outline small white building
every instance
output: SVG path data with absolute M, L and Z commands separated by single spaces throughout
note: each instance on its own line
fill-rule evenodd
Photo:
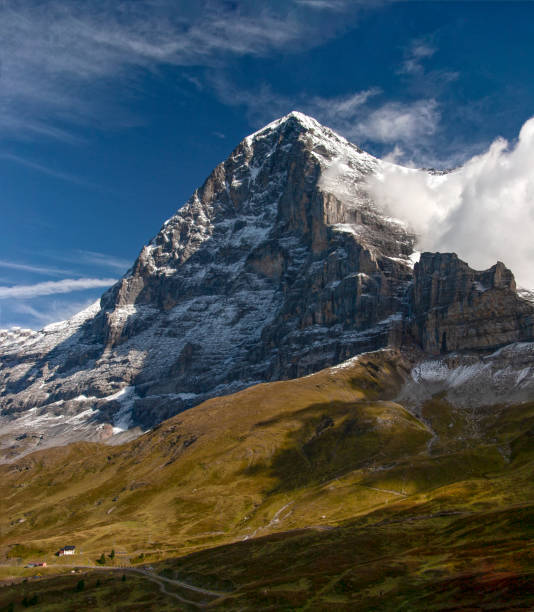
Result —
M 69 545 L 62 548 L 57 552 L 58 556 L 70 555 L 74 555 L 76 552 L 76 547 L 71 545 Z

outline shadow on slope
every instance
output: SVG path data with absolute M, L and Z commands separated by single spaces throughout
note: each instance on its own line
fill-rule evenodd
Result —
M 244 474 L 250 476 L 263 474 L 275 479 L 276 483 L 270 493 L 289 491 L 303 487 L 319 484 L 361 468 L 368 468 L 391 464 L 401 459 L 424 451 L 431 434 L 426 427 L 401 406 L 392 402 L 376 401 L 337 402 L 314 404 L 302 410 L 279 416 L 272 420 L 258 423 L 255 427 L 260 435 L 262 428 L 298 421 L 299 428 L 290 432 L 283 446 L 266 462 L 259 462 L 245 469 Z
M 166 568 L 182 579 L 197 584 L 232 584 L 235 591 L 212 607 L 231 610 L 295 610 L 396 610 L 425 611 L 432 610 L 531 609 L 534 605 L 534 506 L 530 504 L 479 511 L 458 504 L 458 500 L 448 499 L 457 510 L 430 512 L 430 504 L 418 509 L 415 504 L 400 515 L 392 509 L 329 531 L 304 530 L 267 536 L 259 539 L 200 552 L 180 559 L 167 561 L 159 569 Z

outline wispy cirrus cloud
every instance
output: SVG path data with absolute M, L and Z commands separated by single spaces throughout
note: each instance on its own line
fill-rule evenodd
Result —
M 411 41 L 404 50 L 404 57 L 396 72 L 403 78 L 404 84 L 407 88 L 416 94 L 434 98 L 441 94 L 451 83 L 459 78 L 458 72 L 440 68 L 428 68 L 426 63 L 440 51 L 436 43 L 437 33 L 423 38 L 418 38 Z
M 43 136 L 62 140 L 77 139 L 76 126 L 96 123 L 105 115 L 107 122 L 129 125 L 138 121 L 123 108 L 113 110 L 111 101 L 119 83 L 124 102 L 140 88 L 140 75 L 164 65 L 206 68 L 205 80 L 183 74 L 185 78 L 194 79 L 198 88 L 208 87 L 225 104 L 246 106 L 251 123 L 258 125 L 298 107 L 363 145 L 371 141 L 394 144 L 408 150 L 407 155 L 434 134 L 440 118 L 438 106 L 428 84 L 454 77 L 425 71 L 423 63 L 435 54 L 437 48 L 432 38 L 412 40 L 400 62 L 398 73 L 410 80 L 410 87 L 421 88 L 419 99 L 410 102 L 380 99 L 380 89 L 371 87 L 342 96 L 328 97 L 311 96 L 305 90 L 290 97 L 274 91 L 267 85 L 240 91 L 230 79 L 226 70 L 233 58 L 247 56 L 259 57 L 308 49 L 355 25 L 360 12 L 378 7 L 385 2 L 372 3 L 346 0 L 276 0 L 268 5 L 238 1 L 229 3 L 204 0 L 197 3 L 168 0 L 141 0 L 111 3 L 102 0 L 86 3 L 45 0 L 39 4 L 15 1 L 0 4 L 0 58 L 2 65 L 0 80 L 0 131 L 16 133 L 17 138 Z M 79 178 L 34 161 L 11 155 L 11 160 L 60 179 L 80 182 Z
M 10 269 L 20 271 L 46 275 L 51 276 L 62 276 L 68 274 L 72 274 L 72 271 L 54 267 L 33 265 L 34 264 L 27 264 L 4 260 L 0 260 L 0 268 Z
M 79 279 L 65 279 L 58 281 L 49 281 L 28 285 L 4 286 L 0 287 L 0 299 L 26 299 L 49 295 L 70 293 L 76 291 L 95 288 L 106 287 L 113 285 L 117 279 L 107 278 L 81 278 Z
M 80 177 L 63 171 L 58 170 L 37 162 L 12 153 L 5 152 L 0 154 L 0 159 L 12 162 L 32 169 L 44 174 L 63 181 L 88 186 L 92 186 L 91 184 Z
M 309 102 L 310 109 L 314 109 L 316 113 L 328 116 L 331 121 L 345 121 L 349 118 L 353 118 L 366 104 L 372 98 L 381 94 L 380 88 L 375 87 L 346 95 L 328 98 L 324 97 L 312 97 Z
M 81 250 L 77 250 L 75 253 L 77 260 L 81 262 L 96 265 L 102 267 L 110 268 L 123 273 L 132 265 L 131 261 L 126 259 L 95 251 Z
M 62 140 L 72 138 L 72 126 L 95 123 L 105 115 L 115 123 L 136 121 L 121 108 L 121 113 L 110 111 L 118 82 L 122 96 L 138 89 L 140 71 L 155 71 L 160 65 L 220 67 L 229 59 L 244 55 L 263 56 L 281 51 L 288 52 L 317 46 L 348 25 L 347 14 L 355 15 L 365 6 L 358 2 L 328 1 L 289 2 L 277 0 L 271 3 L 227 2 L 164 0 L 65 2 L 61 0 L 44 0 L 40 2 L 10 0 L 0 3 L 0 130 L 27 137 L 41 135 Z M 328 17 L 316 18 L 316 8 L 333 8 Z M 106 105 L 106 114 L 98 106 Z
M 338 12 L 346 10 L 347 6 L 350 4 L 350 0 L 295 0 L 295 4 L 303 6 L 313 9 L 323 11 L 333 11 Z
M 345 104 L 345 98 L 324 99 L 309 108 L 309 112 L 353 142 L 365 148 L 378 146 L 382 157 L 394 157 L 397 162 L 406 164 L 448 166 L 451 160 L 445 157 L 436 160 L 435 151 L 435 135 L 439 132 L 441 116 L 439 105 L 435 99 L 422 99 L 411 102 L 390 101 L 368 104 L 365 95 L 361 104 L 353 106 Z M 351 98 L 357 98 L 361 94 L 356 94 Z
M 69 264 L 69 268 L 58 267 L 53 265 L 38 265 L 31 263 L 0 259 L 0 268 L 17 271 L 43 275 L 48 276 L 63 276 L 77 274 L 75 268 L 81 266 L 95 266 L 101 268 L 108 268 L 123 273 L 132 265 L 132 261 L 128 259 L 100 252 L 89 250 L 77 249 L 72 251 L 50 252 L 44 252 L 45 258 Z M 39 253 L 42 259 L 44 253 Z
M 264 85 L 255 91 L 241 90 L 219 73 L 210 77 L 210 84 L 224 103 L 246 108 L 251 122 L 259 126 L 276 117 L 284 115 L 293 110 L 299 110 L 316 118 L 354 142 L 362 146 L 372 143 L 397 147 L 399 159 L 407 159 L 418 162 L 429 157 L 429 150 L 433 148 L 432 137 L 438 132 L 441 116 L 438 102 L 432 98 L 424 98 L 408 102 L 384 100 L 380 88 L 374 87 L 344 95 L 328 97 L 310 96 L 304 92 L 292 97 L 278 94 L 268 85 Z
M 420 74 L 424 72 L 423 61 L 428 58 L 432 57 L 435 53 L 437 49 L 427 41 L 420 39 L 418 39 L 413 41 L 405 51 L 405 56 L 403 61 L 397 72 L 400 74 L 410 74 L 408 75 Z
M 41 327 L 50 323 L 68 319 L 75 314 L 83 310 L 92 304 L 95 301 L 90 299 L 82 301 L 72 301 L 54 300 L 50 303 L 38 306 L 31 305 L 26 302 L 15 302 L 12 308 L 13 314 L 24 315 L 24 319 L 29 316 L 35 323 L 37 327 Z
M 71 250 L 48 250 L 40 254 L 51 260 L 68 264 L 70 268 L 69 274 L 77 274 L 71 269 L 81 268 L 85 269 L 88 265 L 91 269 L 98 268 L 107 268 L 122 273 L 126 272 L 133 262 L 133 260 L 103 252 L 83 249 L 73 249 Z M 43 274 L 50 270 L 54 270 L 59 269 L 54 267 L 42 267 Z M 26 269 L 19 264 L 14 264 L 10 267 L 20 267 L 20 269 Z M 38 271 L 39 268 L 31 267 L 34 269 L 28 271 Z M 0 259 L 0 268 L 2 264 Z

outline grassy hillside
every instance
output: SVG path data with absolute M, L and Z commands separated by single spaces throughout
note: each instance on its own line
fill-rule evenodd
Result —
M 255 607 L 266 592 L 264 605 L 307 606 L 318 609 L 331 603 L 372 609 L 379 594 L 390 593 L 392 606 L 419 593 L 434 597 L 437 589 L 460 593 L 473 580 L 508 571 L 510 587 L 520 593 L 519 582 L 531 580 L 532 563 L 520 538 L 530 538 L 534 486 L 531 477 L 534 459 L 534 404 L 471 410 L 457 408 L 438 396 L 419 406 L 404 406 L 394 401 L 411 366 L 403 355 L 384 350 L 298 380 L 259 385 L 230 396 L 213 399 L 166 422 L 133 442 L 115 447 L 85 443 L 33 453 L 14 464 L 0 466 L 0 555 L 0 577 L 25 574 L 12 565 L 43 559 L 56 566 L 73 561 L 52 557 L 55 550 L 68 543 L 79 547 L 76 563 L 89 565 L 113 548 L 126 554 L 105 561 L 107 565 L 151 562 L 203 584 L 222 584 L 236 593 L 216 605 Z M 405 609 L 431 609 L 423 599 Z
M 306 530 L 268 536 L 259 539 L 205 551 L 177 560 L 164 562 L 163 566 L 189 582 L 230 584 L 229 595 L 213 604 L 221 609 L 258 610 L 401 610 L 425 612 L 429 610 L 521 610 L 534 608 L 534 505 L 520 505 L 496 510 L 474 511 L 466 508 L 449 515 L 431 503 L 413 506 L 405 505 L 391 512 L 372 514 L 364 521 L 353 521 L 331 530 Z M 459 506 L 451 499 L 454 508 Z
M 79 610 L 116 610 L 120 609 L 139 610 L 176 610 L 176 601 L 160 590 L 157 584 L 129 573 L 107 573 L 93 572 L 70 574 L 39 579 L 32 579 L 26 582 L 0 588 L 0 610 L 30 610 L 48 612 L 61 612 Z

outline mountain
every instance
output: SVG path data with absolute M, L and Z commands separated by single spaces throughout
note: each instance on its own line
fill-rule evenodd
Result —
M 1 450 L 6 461 L 30 451 L 79 439 L 120 443 L 209 398 L 227 394 L 261 382 L 298 378 L 340 363 L 357 354 L 391 346 L 424 356 L 457 353 L 452 360 L 476 375 L 476 363 L 487 373 L 487 364 L 500 361 L 490 353 L 509 344 L 517 367 L 508 375 L 518 380 L 518 395 L 532 392 L 532 376 L 520 374 L 532 366 L 531 353 L 518 343 L 534 340 L 534 305 L 518 295 L 512 273 L 500 262 L 488 271 L 476 272 L 453 254 L 423 253 L 418 264 L 414 247 L 416 238 L 401 220 L 389 218 L 372 199 L 365 181 L 383 170 L 384 164 L 309 117 L 294 112 L 246 138 L 143 249 L 130 271 L 93 306 L 67 322 L 49 326 L 40 331 L 12 330 L 0 333 Z
M 48 326 L 41 331 L 7 330 L 0 333 L 0 452 L 0 577 L 11 584 L 0 590 L 0 609 L 37 599 L 40 609 L 175 609 L 177 597 L 183 606 L 238 610 L 318 609 L 361 610 L 528 609 L 533 608 L 534 311 L 531 294 L 517 291 L 512 272 L 500 261 L 486 271 L 475 271 L 453 253 L 415 253 L 416 238 L 401 220 L 391 219 L 370 196 L 367 179 L 384 174 L 385 165 L 310 118 L 294 112 L 246 138 L 143 249 L 130 271 L 95 304 L 69 321 Z M 53 553 L 67 543 L 77 545 L 79 566 L 105 565 L 80 576 Z M 152 574 L 124 570 L 127 589 L 115 570 L 122 563 L 144 566 Z M 41 579 L 20 564 L 46 560 Z

